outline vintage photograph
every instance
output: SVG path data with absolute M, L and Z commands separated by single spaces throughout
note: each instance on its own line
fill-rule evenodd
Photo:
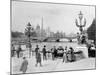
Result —
M 17 74 L 29 74 L 49 72 L 58 72 L 65 71 L 86 70 L 96 69 L 96 6 L 94 5 L 87 5 L 75 4 L 59 3 L 39 2 L 32 1 L 28 1 L 12 0 L 11 3 L 11 27 L 11 42 L 10 57 L 11 61 L 9 62 L 11 63 L 10 67 L 11 69 L 10 70 L 12 75 Z

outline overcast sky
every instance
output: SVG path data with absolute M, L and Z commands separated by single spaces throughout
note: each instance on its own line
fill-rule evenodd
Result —
M 19 31 L 24 32 L 25 28 L 25 26 L 26 26 L 28 22 L 30 22 L 34 28 L 35 28 L 38 23 L 41 27 L 41 20 L 43 16 L 43 28 L 46 29 L 48 27 L 50 27 L 51 31 L 55 32 L 57 31 L 61 31 L 66 33 L 67 34 L 71 33 L 75 33 L 79 31 L 75 24 L 75 19 L 78 18 L 78 15 L 81 10 L 82 12 L 83 13 L 85 18 L 86 18 L 87 22 L 85 29 L 90 25 L 95 17 L 95 7 L 93 6 L 87 6 L 71 5 L 55 4 L 41 3 L 27 2 L 13 1 L 12 4 L 12 28 L 10 28 L 14 31 Z

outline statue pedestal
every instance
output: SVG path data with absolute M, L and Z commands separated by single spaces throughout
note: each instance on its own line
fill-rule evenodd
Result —
M 78 51 L 82 51 L 85 58 L 88 58 L 88 50 L 86 46 L 80 46 L 75 49 Z

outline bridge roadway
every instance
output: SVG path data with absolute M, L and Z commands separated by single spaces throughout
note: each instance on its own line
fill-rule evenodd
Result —
M 77 36 L 73 37 L 31 37 L 32 42 L 33 41 L 38 41 L 36 42 L 40 41 L 42 42 L 55 41 L 60 41 L 62 39 L 67 39 L 69 41 L 75 39 L 77 39 Z M 18 43 L 23 44 L 24 44 L 28 42 L 28 38 L 12 38 L 12 43 L 15 44 L 20 44 Z
M 38 40 L 47 41 L 50 40 L 48 41 L 54 40 L 58 40 L 63 39 L 72 40 L 77 38 L 77 36 L 73 37 L 32 37 L 33 40 Z

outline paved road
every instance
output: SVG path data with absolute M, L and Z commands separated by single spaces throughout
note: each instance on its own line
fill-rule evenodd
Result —
M 44 66 L 41 67 L 37 66 L 39 67 L 35 67 L 35 62 L 36 64 L 35 60 L 35 56 L 34 56 L 30 58 L 27 58 L 27 59 L 29 63 L 27 71 L 27 73 L 41 72 L 56 71 L 72 70 L 74 70 L 78 69 L 76 70 L 83 69 L 91 69 L 95 68 L 95 58 L 88 58 L 82 59 L 72 63 L 62 63 L 62 59 L 57 59 L 53 61 L 52 61 L 50 57 L 49 60 L 45 61 L 42 61 L 42 65 Z M 19 70 L 22 63 L 22 60 L 24 59 L 20 58 L 19 59 L 15 57 L 13 58 L 12 59 L 12 72 L 13 74 L 20 73 L 21 73 Z M 79 47 L 79 45 L 75 43 L 67 43 L 69 44 L 63 43 L 65 44 L 61 43 L 60 45 L 63 45 L 65 48 L 66 44 L 68 46 L 72 46 L 75 50 L 76 52 L 77 48 L 75 47 Z M 28 51 L 24 52 L 24 56 L 26 57 L 30 56 L 28 54 L 30 53 L 26 52 Z M 48 44 L 47 48 L 48 47 L 50 46 L 48 45 L 52 45 L 52 44 Z M 58 43 L 57 44 L 59 47 Z M 87 53 L 86 51 L 85 53 Z
M 42 65 L 44 66 L 40 67 L 40 66 L 35 67 L 35 62 L 36 64 L 35 59 L 35 57 L 33 56 L 32 58 L 28 58 L 29 65 L 28 66 L 27 73 L 42 72 L 58 71 L 73 70 L 88 69 L 94 69 L 95 67 L 95 58 L 87 58 L 79 60 L 75 62 L 69 63 L 70 62 L 66 63 L 64 63 L 63 64 L 62 59 L 57 59 L 53 61 L 51 59 L 43 61 L 42 60 Z M 21 73 L 19 70 L 22 62 L 22 58 L 18 59 L 17 58 L 13 58 L 12 68 L 13 66 L 12 70 L 13 68 L 12 73 L 16 74 L 17 73 Z
M 36 62 L 34 61 L 36 61 L 34 56 L 32 57 L 27 59 L 29 63 L 27 71 L 27 73 L 38 72 L 43 72 L 52 71 L 56 69 L 57 65 L 61 62 L 62 62 L 62 59 L 55 59 L 54 61 L 52 60 L 51 59 L 42 61 L 42 67 L 39 66 L 39 63 L 37 67 L 35 66 Z M 22 58 L 19 58 L 19 59 L 15 57 L 16 58 L 12 58 L 12 73 L 15 73 L 13 74 L 17 73 L 21 73 L 19 70 L 22 62 Z

